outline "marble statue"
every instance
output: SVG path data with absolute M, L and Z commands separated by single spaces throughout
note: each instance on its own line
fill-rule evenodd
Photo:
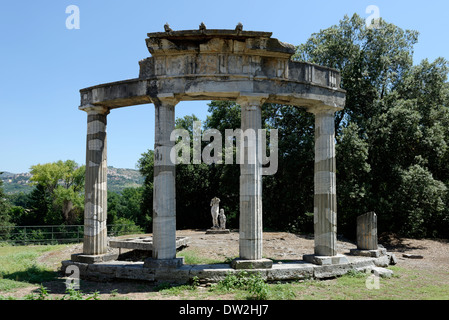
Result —
M 224 209 L 220 209 L 219 214 L 220 229 L 223 230 L 227 229 L 226 228 L 226 217 L 224 213 Z
M 211 207 L 211 212 L 213 223 L 212 229 L 213 228 L 218 229 L 219 227 L 218 217 L 219 215 L 219 205 L 220 199 L 216 197 L 214 197 L 211 201 L 210 205 Z

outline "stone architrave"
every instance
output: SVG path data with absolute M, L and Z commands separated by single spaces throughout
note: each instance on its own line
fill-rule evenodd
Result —
M 369 212 L 357 217 L 357 249 L 362 250 L 378 250 L 377 224 L 377 215 L 373 212 Z
M 88 113 L 87 128 L 86 157 L 85 188 L 84 230 L 83 255 L 101 255 L 107 253 L 107 229 L 106 225 L 107 217 L 107 139 L 106 135 L 107 117 L 110 109 L 100 106 L 87 105 L 79 108 Z

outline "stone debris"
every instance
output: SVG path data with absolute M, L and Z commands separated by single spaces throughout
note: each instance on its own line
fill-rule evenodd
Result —
M 425 258 L 421 255 L 413 254 L 404 254 L 402 255 L 404 258 L 415 259 L 422 259 Z

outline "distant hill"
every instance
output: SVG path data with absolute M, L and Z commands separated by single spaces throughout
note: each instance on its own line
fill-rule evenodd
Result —
M 123 189 L 133 187 L 138 187 L 143 184 L 144 178 L 138 170 L 132 169 L 115 168 L 111 166 L 112 167 L 108 167 L 108 190 L 120 193 Z M 31 173 L 15 173 L 5 172 L 0 175 L 0 179 L 3 180 L 3 189 L 6 194 L 12 194 L 22 192 L 27 193 L 32 191 L 33 187 L 30 183 Z

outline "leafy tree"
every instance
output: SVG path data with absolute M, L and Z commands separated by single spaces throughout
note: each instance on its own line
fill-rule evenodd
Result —
M 320 64 L 340 69 L 342 76 L 342 87 L 348 91 L 345 109 L 336 114 L 337 136 L 337 179 L 339 214 L 339 224 L 345 232 L 355 229 L 355 216 L 369 210 L 378 212 L 380 231 L 391 231 L 410 236 L 423 236 L 448 235 L 447 231 L 437 233 L 436 225 L 447 225 L 448 212 L 441 203 L 447 203 L 446 189 L 449 178 L 447 165 L 448 155 L 448 85 L 447 81 L 448 65 L 446 60 L 439 58 L 432 63 L 424 59 L 417 67 L 412 65 L 413 46 L 418 40 L 418 32 L 403 29 L 381 20 L 379 28 L 366 29 L 361 17 L 355 15 L 351 18 L 345 16 L 339 24 L 314 34 L 306 43 L 297 47 L 296 59 Z
M 1 228 L 2 227 L 14 226 L 12 225 L 14 224 L 10 222 L 10 205 L 3 190 L 3 181 L 0 179 L 0 240 L 9 238 L 8 237 L 10 229 L 6 228 Z M 1 176 L 2 172 L 0 172 Z
M 53 163 L 41 164 L 35 165 L 31 167 L 32 180 L 36 186 L 40 186 L 36 190 L 40 195 L 34 197 L 34 201 L 38 206 L 33 209 L 40 211 L 41 214 L 47 216 L 47 221 L 61 221 L 65 223 L 72 224 L 79 222 L 84 206 L 84 193 L 83 195 L 84 186 L 85 166 L 78 166 L 73 160 L 68 160 L 64 162 L 61 160 Z M 60 212 L 62 216 L 61 220 L 57 217 L 53 217 L 52 212 Z M 47 201 L 42 200 L 47 198 Z
M 378 99 L 382 99 L 395 88 L 405 73 L 412 65 L 413 45 L 417 42 L 418 32 L 410 30 L 403 30 L 396 26 L 380 19 L 378 28 L 366 28 L 364 19 L 356 14 L 350 18 L 346 15 L 339 25 L 335 25 L 312 35 L 306 43 L 297 47 L 296 60 L 312 62 L 340 70 L 342 77 L 341 85 L 347 92 L 345 109 L 336 115 L 337 129 L 340 129 L 340 124 L 343 119 L 349 119 L 356 122 L 361 130 L 365 130 L 367 124 L 373 115 L 377 114 L 378 110 L 374 102 Z
M 154 154 L 153 150 L 148 150 L 147 152 L 143 153 L 138 161 L 137 166 L 144 179 L 142 194 L 142 200 L 140 209 L 142 217 L 145 219 L 144 225 L 140 225 L 148 232 L 151 232 L 152 228 L 153 202 L 153 188 L 154 166 Z

